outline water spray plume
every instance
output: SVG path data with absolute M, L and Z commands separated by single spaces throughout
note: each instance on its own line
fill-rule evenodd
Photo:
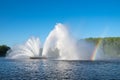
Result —
M 31 37 L 31 38 L 27 40 L 25 44 L 19 45 L 12 47 L 12 49 L 8 51 L 8 52 L 7 55 L 8 53 L 7 58 L 16 58 L 14 59 L 19 58 L 23 58 L 36 57 L 40 55 L 40 42 L 39 38 Z
M 33 37 L 27 40 L 25 44 L 21 45 L 15 46 L 10 50 L 8 52 L 7 58 L 29 58 L 36 59 L 34 58 L 45 59 L 49 59 L 66 60 L 90 60 L 91 58 L 92 53 L 94 49 L 94 46 L 84 40 L 79 40 L 79 41 L 73 38 L 70 34 L 68 29 L 67 28 L 67 27 L 60 23 L 59 23 L 57 24 L 56 24 L 54 28 L 49 34 L 45 41 L 42 52 L 41 49 L 41 47 L 39 38 L 35 38 Z M 92 59 L 93 61 L 93 58 Z
M 51 57 L 59 59 L 66 59 L 64 60 L 71 59 L 78 59 L 77 53 L 77 49 L 75 40 L 71 37 L 67 29 L 63 24 L 59 23 L 58 23 L 55 27 L 50 33 L 47 38 L 45 42 L 43 50 L 43 54 L 42 55 L 44 56 Z M 51 50 L 51 54 L 50 52 Z

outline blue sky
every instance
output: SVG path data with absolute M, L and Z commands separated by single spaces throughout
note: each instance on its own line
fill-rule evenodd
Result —
M 68 26 L 69 29 L 71 33 L 75 38 L 80 39 L 80 38 L 95 37 L 104 36 L 109 37 L 120 36 L 120 0 L 0 0 L 0 44 L 5 44 L 10 46 L 21 43 L 25 41 L 30 37 L 33 36 L 40 37 L 40 38 L 42 42 L 43 43 L 49 33 L 54 27 L 56 23 L 62 23 Z

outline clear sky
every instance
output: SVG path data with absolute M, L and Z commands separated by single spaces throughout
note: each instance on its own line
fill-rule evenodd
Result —
M 94 37 L 105 36 L 109 37 L 120 36 L 120 0 L 0 0 L 0 44 L 5 44 L 11 46 L 16 44 L 21 43 L 25 41 L 31 36 L 35 36 L 40 38 L 42 42 L 43 43 L 47 36 L 49 32 L 53 29 L 55 24 L 58 23 L 62 23 L 68 26 L 68 27 L 75 38 L 79 39 L 82 38 Z

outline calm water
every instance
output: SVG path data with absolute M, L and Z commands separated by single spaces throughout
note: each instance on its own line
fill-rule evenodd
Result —
M 64 61 L 46 60 L 29 60 L 31 59 L 25 60 L 16 60 L 0 59 L 0 80 L 12 80 L 10 79 L 17 80 L 38 80 L 36 79 L 41 80 L 74 80 L 104 80 L 102 79 L 109 80 L 116 80 L 120 79 L 120 61 Z

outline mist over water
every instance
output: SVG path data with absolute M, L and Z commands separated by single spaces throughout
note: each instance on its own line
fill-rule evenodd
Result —
M 91 60 L 91 57 L 95 48 L 95 45 L 92 43 L 90 43 L 84 40 L 80 40 L 77 42 L 77 46 L 78 50 L 79 50 L 77 54 L 79 55 L 80 60 Z
M 39 38 L 32 37 L 26 41 L 26 43 L 24 44 L 15 46 L 10 50 L 8 52 L 7 58 L 22 58 L 39 57 L 45 57 L 49 59 L 66 60 L 89 60 L 91 59 L 91 55 L 92 55 L 95 48 L 95 45 L 84 40 L 77 40 L 71 36 L 68 29 L 67 28 L 67 27 L 60 23 L 59 23 L 57 24 L 56 24 L 54 28 L 49 34 L 45 41 L 42 52 L 41 51 L 41 47 Z M 100 59 L 100 56 L 99 57 Z

